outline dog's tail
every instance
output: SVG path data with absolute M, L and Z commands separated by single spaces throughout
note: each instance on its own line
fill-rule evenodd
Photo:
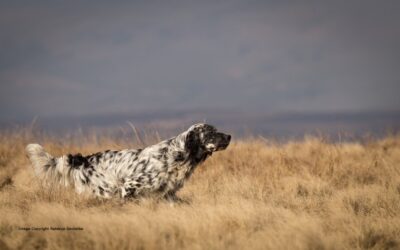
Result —
M 69 177 L 70 167 L 65 161 L 64 157 L 57 158 L 52 156 L 43 149 L 43 147 L 38 144 L 30 144 L 26 146 L 26 151 L 34 169 L 36 176 L 43 180 L 50 181 L 62 182 L 64 185 L 68 185 L 69 181 Z

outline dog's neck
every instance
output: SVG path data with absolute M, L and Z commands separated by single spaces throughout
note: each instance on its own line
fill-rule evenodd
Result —
M 173 138 L 170 139 L 170 144 L 178 151 L 185 151 L 186 143 L 186 139 L 188 132 L 186 131 L 182 133 Z

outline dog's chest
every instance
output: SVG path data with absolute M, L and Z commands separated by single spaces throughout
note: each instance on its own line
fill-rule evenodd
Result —
M 168 181 L 167 179 L 169 190 L 165 191 L 170 191 L 174 190 L 175 191 L 183 186 L 184 181 L 188 178 L 193 170 L 193 169 L 190 165 L 186 164 L 185 165 L 181 165 L 173 166 L 168 170 Z
M 173 166 L 169 172 L 169 176 L 171 181 L 174 182 L 178 182 L 183 180 L 186 179 L 187 175 L 190 171 L 190 170 L 189 166 L 185 165 L 181 166 L 177 165 L 179 166 L 174 167 Z

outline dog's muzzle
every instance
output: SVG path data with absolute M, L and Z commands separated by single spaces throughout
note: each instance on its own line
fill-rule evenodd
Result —
M 220 133 L 218 137 L 219 139 L 219 141 L 217 145 L 217 149 L 216 149 L 217 151 L 226 149 L 227 148 L 229 144 L 231 139 L 231 135 Z

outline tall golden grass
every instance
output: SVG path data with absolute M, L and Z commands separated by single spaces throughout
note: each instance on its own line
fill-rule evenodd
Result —
M 34 176 L 24 151 L 27 142 L 40 141 L 49 152 L 56 155 L 72 152 L 90 153 L 107 149 L 134 147 L 128 140 L 116 141 L 111 138 L 88 136 L 83 140 L 66 139 L 62 141 L 46 136 L 34 137 L 26 131 L 0 133 L 0 249 L 370 249 L 400 249 L 400 136 L 390 136 L 383 139 L 349 143 L 330 143 L 321 138 L 310 137 L 298 142 L 276 143 L 261 139 L 251 139 L 232 142 L 228 150 L 217 153 L 199 167 L 178 195 L 189 204 L 175 204 L 147 199 L 136 202 L 127 202 L 119 200 L 102 200 L 78 196 L 73 191 L 62 188 L 43 188 Z M 83 230 L 54 230 L 54 228 L 79 228 Z

